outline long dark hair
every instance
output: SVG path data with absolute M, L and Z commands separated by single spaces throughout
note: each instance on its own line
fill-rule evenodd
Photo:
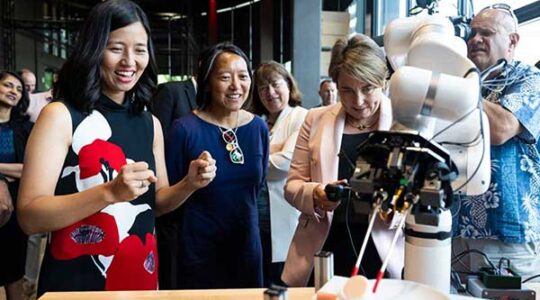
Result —
M 90 113 L 95 107 L 101 93 L 101 65 L 104 51 L 107 45 L 110 32 L 137 22 L 141 22 L 148 36 L 148 45 L 149 63 L 134 88 L 126 93 L 129 99 L 133 99 L 132 112 L 141 113 L 145 107 L 149 107 L 153 91 L 156 85 L 157 70 L 148 19 L 142 9 L 136 4 L 128 0 L 109 0 L 98 4 L 93 7 L 80 31 L 73 51 L 68 59 L 59 72 L 58 80 L 54 85 L 54 98 L 72 104 L 81 112 Z
M 251 84 L 248 97 L 243 107 L 249 107 L 251 104 L 253 81 L 253 77 L 250 62 L 245 53 L 238 47 L 229 42 L 223 42 L 215 45 L 203 51 L 199 57 L 199 65 L 197 73 L 197 83 L 198 91 L 196 97 L 196 102 L 199 109 L 204 111 L 209 107 L 212 100 L 211 97 L 209 85 L 209 78 L 218 56 L 223 53 L 231 53 L 240 56 L 245 61 L 251 81 Z
M 0 71 L 0 81 L 3 81 L 8 75 L 14 77 L 21 83 L 22 87 L 22 94 L 21 98 L 16 106 L 12 108 L 10 115 L 10 120 L 15 118 L 20 119 L 27 119 L 29 118 L 26 114 L 29 104 L 29 96 L 27 91 L 23 80 L 20 75 L 14 72 L 6 71 Z

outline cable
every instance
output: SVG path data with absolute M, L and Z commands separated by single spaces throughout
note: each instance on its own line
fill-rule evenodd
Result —
M 430 142 L 436 138 L 438 136 L 447 130 L 456 125 L 461 121 L 467 117 L 471 114 L 476 110 L 479 108 L 475 108 L 473 109 L 462 116 L 454 121 L 450 124 L 438 132 L 429 140 Z
M 510 267 L 510 261 L 509 259 L 505 257 L 501 257 L 499 260 L 498 265 L 498 273 L 500 274 L 504 273 L 502 271 L 502 264 L 504 260 L 506 263 L 506 268 L 509 269 Z
M 540 277 L 540 274 L 536 274 L 538 275 L 534 275 L 530 277 L 529 277 L 526 279 L 521 282 L 524 283 L 525 283 L 529 281 Z
M 345 222 L 347 231 L 351 245 L 354 255 L 354 257 L 358 257 L 357 252 L 354 243 L 354 241 L 350 227 L 349 216 L 349 207 L 352 202 L 351 199 L 351 195 L 350 193 L 347 199 L 347 201 L 345 213 Z M 367 276 L 367 274 L 362 266 L 360 264 L 360 270 L 364 276 Z
M 455 256 L 452 260 L 452 264 L 453 264 L 459 261 L 465 256 L 470 254 L 473 253 L 479 254 L 485 258 L 487 262 L 493 270 L 497 270 L 497 269 L 493 263 L 485 253 L 479 250 L 475 249 L 469 249 L 462 252 Z M 470 268 L 469 271 L 471 271 Z
M 474 177 L 478 172 L 483 162 L 485 156 L 486 148 L 486 143 L 484 133 L 484 128 L 482 104 L 482 98 L 481 95 L 478 99 L 478 104 L 477 108 L 479 112 L 480 126 L 480 131 L 482 138 L 482 153 L 479 161 L 475 169 L 472 174 L 462 185 L 458 187 L 455 191 L 459 191 L 465 187 Z M 481 78 L 479 75 L 479 84 L 481 87 L 482 81 L 481 83 Z M 476 68 L 474 68 L 473 71 L 479 73 L 479 70 Z M 466 73 L 468 74 L 470 70 Z M 458 212 L 455 213 L 459 213 L 459 210 Z M 460 208 L 461 210 L 461 205 Z
M 347 231 L 351 245 L 352 249 L 354 253 L 354 257 L 357 257 L 357 252 L 354 244 L 354 240 L 350 229 L 349 218 L 349 208 L 351 203 L 351 197 L 349 194 L 349 196 L 347 199 L 347 203 L 345 207 L 345 222 Z
M 469 269 L 469 267 L 464 263 L 460 260 L 456 261 L 465 269 Z M 451 248 L 452 252 L 452 256 L 455 257 L 457 257 L 456 253 L 455 255 L 455 250 L 453 246 Z M 453 237 L 452 240 L 452 245 L 454 245 L 454 240 L 459 238 L 461 237 Z M 470 272 L 470 271 L 471 270 L 467 271 Z M 454 216 L 453 217 L 454 219 Z

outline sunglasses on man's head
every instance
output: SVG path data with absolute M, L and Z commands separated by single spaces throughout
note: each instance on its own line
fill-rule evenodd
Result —
M 485 11 L 483 10 L 491 9 L 503 11 L 507 13 L 512 17 L 514 24 L 514 32 L 517 32 L 518 25 L 518 21 L 517 17 L 511 7 L 511 6 L 505 3 L 496 3 L 494 4 L 493 4 L 483 8 L 480 12 Z

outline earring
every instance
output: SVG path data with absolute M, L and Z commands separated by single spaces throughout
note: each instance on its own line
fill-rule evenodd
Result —
M 131 98 L 130 101 L 132 105 L 135 101 L 135 93 L 131 94 Z

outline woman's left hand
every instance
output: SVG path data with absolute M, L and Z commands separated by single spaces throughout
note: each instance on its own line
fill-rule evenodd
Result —
M 187 176 L 188 182 L 194 189 L 198 189 L 202 188 L 206 186 L 215 178 L 217 169 L 216 162 L 208 151 L 203 151 L 200 155 L 196 160 L 191 161 L 188 172 Z

